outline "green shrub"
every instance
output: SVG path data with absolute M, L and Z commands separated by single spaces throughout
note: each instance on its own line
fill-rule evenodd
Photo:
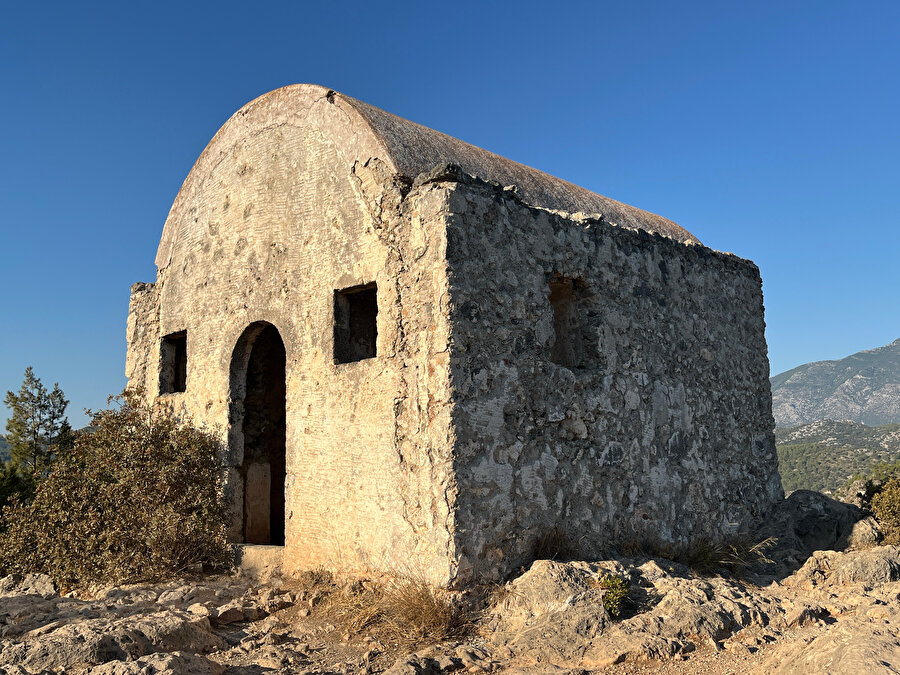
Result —
M 212 435 L 175 419 L 171 413 L 149 409 L 135 393 L 116 398 L 120 406 L 94 414 L 89 432 L 80 434 L 73 452 L 62 458 L 37 486 L 31 504 L 15 504 L 4 509 L 2 517 L 6 530 L 0 537 L 0 573 L 41 572 L 50 575 L 60 586 L 69 587 L 95 582 L 116 584 L 169 577 L 199 564 L 226 565 L 232 555 L 225 538 L 225 509 L 222 497 L 223 477 L 220 442 Z
M 885 482 L 878 493 L 873 496 L 871 502 L 872 510 L 881 527 L 884 544 L 900 545 L 900 478 L 894 477 Z
M 605 590 L 602 600 L 603 608 L 613 617 L 618 617 L 622 611 L 622 606 L 626 599 L 629 591 L 629 584 L 625 579 L 619 576 L 607 574 L 599 580 L 599 587 Z

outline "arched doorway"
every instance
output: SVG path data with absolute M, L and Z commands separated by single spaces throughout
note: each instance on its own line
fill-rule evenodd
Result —
M 236 456 L 243 458 L 239 470 L 243 489 L 242 536 L 244 543 L 283 545 L 285 533 L 286 420 L 285 347 L 278 330 L 270 323 L 256 322 L 247 328 L 238 341 L 233 352 L 231 368 L 231 427 L 229 439 Z

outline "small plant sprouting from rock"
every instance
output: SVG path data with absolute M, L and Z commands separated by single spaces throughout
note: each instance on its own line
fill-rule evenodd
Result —
M 605 591 L 602 598 L 602 603 L 605 610 L 614 618 L 619 616 L 622 610 L 623 604 L 626 600 L 629 590 L 629 583 L 621 576 L 611 574 L 607 574 L 598 580 L 598 586 Z

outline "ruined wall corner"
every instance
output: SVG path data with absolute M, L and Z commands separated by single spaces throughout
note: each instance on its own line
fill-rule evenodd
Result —
M 126 333 L 127 346 L 125 374 L 128 379 L 127 389 L 143 388 L 147 400 L 151 400 L 157 395 L 158 383 L 156 376 L 159 356 L 160 296 L 158 283 L 135 283 L 131 287 Z

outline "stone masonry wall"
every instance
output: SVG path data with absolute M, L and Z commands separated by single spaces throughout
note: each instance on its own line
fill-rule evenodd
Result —
M 531 560 L 541 540 L 558 539 L 575 555 L 595 556 L 614 543 L 687 544 L 702 538 L 718 539 L 750 529 L 782 493 L 776 465 L 760 277 L 756 265 L 735 256 L 598 221 L 569 218 L 522 204 L 512 191 L 463 177 L 435 175 L 434 180 L 446 192 L 449 206 L 447 249 L 451 293 L 453 420 L 456 433 L 454 469 L 459 488 L 455 519 L 459 579 L 498 579 Z

